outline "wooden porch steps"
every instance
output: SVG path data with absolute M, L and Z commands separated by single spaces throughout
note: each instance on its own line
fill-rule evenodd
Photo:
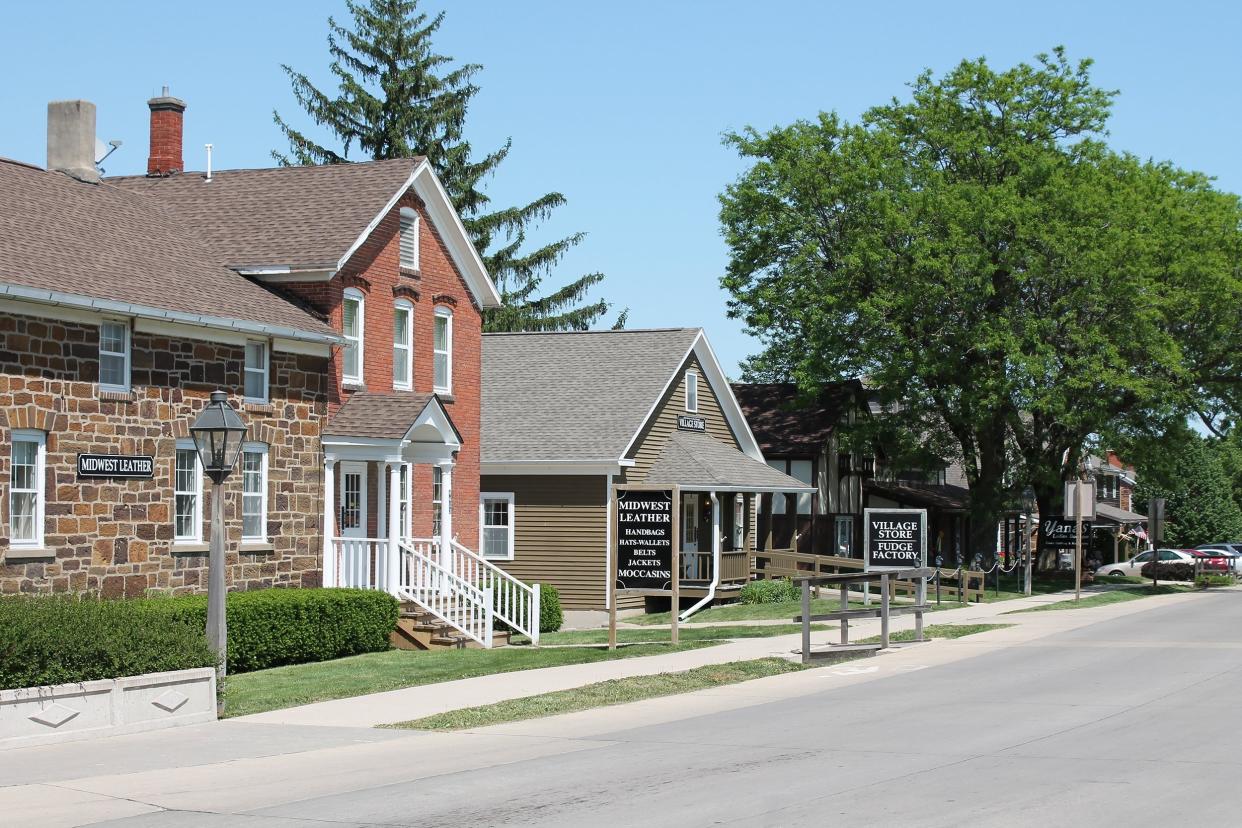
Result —
M 481 648 L 480 644 L 462 633 L 444 621 L 412 604 L 403 604 L 400 611 L 396 629 L 390 635 L 390 641 L 395 648 L 413 650 L 458 649 L 470 649 Z M 493 648 L 508 645 L 510 633 L 507 631 L 493 630 Z

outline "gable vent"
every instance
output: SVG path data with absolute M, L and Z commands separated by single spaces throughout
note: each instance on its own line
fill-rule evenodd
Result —
M 418 232 L 419 217 L 414 209 L 407 207 L 403 207 L 400 212 L 400 266 L 404 269 L 417 270 L 419 265 Z

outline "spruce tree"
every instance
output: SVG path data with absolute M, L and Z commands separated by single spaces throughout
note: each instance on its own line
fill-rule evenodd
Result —
M 503 307 L 485 312 L 484 330 L 586 330 L 610 308 L 606 301 L 586 302 L 588 292 L 605 278 L 602 273 L 589 273 L 550 291 L 544 285 L 566 253 L 586 237 L 580 232 L 531 250 L 523 250 L 529 231 L 567 201 L 561 193 L 550 192 L 523 206 L 495 209 L 481 187 L 483 179 L 495 171 L 511 150 L 511 141 L 477 159 L 463 133 L 469 104 L 480 88 L 472 81 L 482 67 L 478 64 L 452 65 L 455 59 L 434 52 L 432 38 L 444 19 L 444 11 L 432 16 L 418 10 L 418 0 L 345 0 L 354 23 L 348 29 L 329 16 L 328 46 L 337 83 L 335 94 L 320 89 L 304 74 L 282 64 L 300 106 L 340 142 L 339 150 L 318 142 L 274 112 L 274 119 L 291 144 L 288 152 L 271 154 L 282 165 L 343 163 L 361 157 L 376 160 L 424 155 L 436 170 L 502 297 Z M 625 324 L 623 311 L 615 327 Z

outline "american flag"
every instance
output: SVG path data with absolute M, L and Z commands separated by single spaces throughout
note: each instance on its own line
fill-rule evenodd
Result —
M 1127 534 L 1129 534 L 1138 539 L 1145 541 L 1149 538 L 1141 524 L 1137 524 L 1131 528 Z

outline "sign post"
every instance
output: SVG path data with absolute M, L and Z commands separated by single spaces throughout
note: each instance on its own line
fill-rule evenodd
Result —
M 925 509 L 903 509 L 865 508 L 864 513 L 864 571 L 877 570 L 881 571 L 925 568 L 927 554 L 927 513 Z M 916 602 L 920 607 L 926 603 L 926 576 L 918 578 Z M 916 614 L 915 641 L 923 641 L 922 612 Z M 882 604 L 887 602 L 888 583 L 882 578 Z
M 616 623 L 617 601 L 619 595 L 669 596 L 671 601 L 671 640 L 675 646 L 679 641 L 679 602 L 680 560 L 678 539 L 680 490 L 677 486 L 668 487 L 633 484 L 617 484 L 612 487 L 610 515 L 613 525 L 613 544 L 609 551 L 609 598 L 609 650 L 615 650 L 617 642 Z
M 1085 517 L 1095 520 L 1095 481 L 1085 484 L 1080 473 L 1073 483 L 1066 485 L 1065 498 L 1067 514 L 1074 516 L 1075 530 L 1075 602 L 1081 599 L 1083 521 Z

